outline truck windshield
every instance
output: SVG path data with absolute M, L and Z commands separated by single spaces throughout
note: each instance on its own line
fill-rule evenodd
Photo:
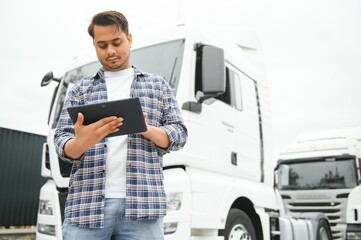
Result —
M 176 92 L 180 75 L 181 65 L 183 57 L 184 47 L 184 38 L 179 40 L 171 41 L 150 46 L 134 50 L 131 53 L 130 62 L 142 71 L 156 74 L 162 76 L 170 85 L 173 89 L 176 95 Z M 55 128 L 61 112 L 62 107 L 68 92 L 75 83 L 85 76 L 94 76 L 101 65 L 98 61 L 96 61 L 78 67 L 68 72 L 64 75 L 64 79 L 59 87 L 59 95 L 57 103 L 54 105 L 55 109 L 54 120 L 51 128 Z
M 354 157 L 342 158 L 328 157 L 326 158 L 294 160 L 291 162 L 286 162 L 279 165 L 278 172 L 278 189 L 283 190 L 297 190 L 320 189 L 335 189 L 352 188 L 357 186 L 357 175 L 356 162 Z

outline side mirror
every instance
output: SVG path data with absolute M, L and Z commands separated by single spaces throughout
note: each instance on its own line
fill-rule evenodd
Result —
M 225 62 L 224 53 L 223 49 L 208 45 L 204 45 L 202 48 L 201 80 L 202 82 L 202 95 L 199 99 L 200 103 L 206 99 L 217 96 L 224 93 L 226 88 Z
M 57 78 L 54 78 L 52 70 L 51 72 L 49 72 L 46 74 L 45 75 L 42 80 L 41 83 L 41 87 L 47 86 L 49 84 L 51 84 L 49 83 L 53 80 L 59 83 L 61 79 Z
M 275 170 L 273 174 L 274 174 L 274 187 L 277 188 L 279 180 L 278 182 L 278 170 Z
M 212 46 L 196 43 L 193 50 L 197 51 L 196 74 L 196 83 L 197 87 L 196 98 L 197 102 L 187 102 L 183 103 L 182 108 L 183 110 L 187 110 L 192 112 L 199 113 L 202 111 L 202 102 L 209 98 L 216 97 L 224 93 L 226 89 L 226 77 L 224 52 L 223 49 Z

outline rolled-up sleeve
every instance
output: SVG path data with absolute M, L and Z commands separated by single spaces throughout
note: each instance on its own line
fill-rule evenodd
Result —
M 184 124 L 183 118 L 172 90 L 168 84 L 164 82 L 164 87 L 163 94 L 164 92 L 163 101 L 163 125 L 159 127 L 165 130 L 169 138 L 170 144 L 168 148 L 164 149 L 160 148 L 159 151 L 162 154 L 168 153 L 168 152 L 182 149 L 186 143 L 188 135 L 186 126 Z
M 63 106 L 60 117 L 58 121 L 54 136 L 54 142 L 56 151 L 59 157 L 63 160 L 69 162 L 73 162 L 74 160 L 66 157 L 65 155 L 64 148 L 65 144 L 71 139 L 74 138 L 74 132 L 73 123 L 71 119 L 67 110 L 67 108 L 75 104 L 77 105 L 76 100 L 75 94 L 77 91 L 75 87 L 69 92 L 69 94 Z

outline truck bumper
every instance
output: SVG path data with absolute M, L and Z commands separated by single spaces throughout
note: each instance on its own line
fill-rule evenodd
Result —
M 61 213 L 58 195 L 58 191 L 55 184 L 53 180 L 48 180 L 46 184 L 44 184 L 40 191 L 40 201 L 38 213 L 37 217 L 36 238 L 38 240 L 62 240 L 62 233 L 61 229 L 62 223 Z M 40 208 L 42 210 L 40 213 Z
M 355 240 L 361 240 L 361 224 L 347 224 L 346 237 L 346 239 Z

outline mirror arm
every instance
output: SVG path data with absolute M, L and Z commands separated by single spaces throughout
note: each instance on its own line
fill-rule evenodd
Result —
M 201 113 L 202 109 L 202 103 L 198 102 L 188 101 L 189 102 L 184 102 L 182 105 L 182 110 L 185 110 L 190 111 L 196 113 Z

